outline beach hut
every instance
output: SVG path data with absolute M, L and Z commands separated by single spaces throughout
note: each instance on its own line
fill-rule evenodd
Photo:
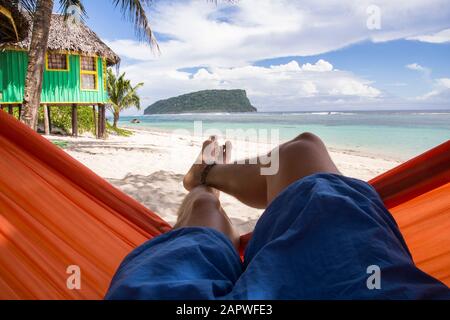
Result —
M 41 103 L 44 113 L 44 128 L 46 133 L 51 133 L 51 107 L 72 108 L 72 135 L 78 136 L 77 107 L 81 105 L 93 107 L 96 126 L 97 137 L 104 137 L 106 121 L 105 112 L 105 106 L 108 102 L 108 97 L 106 85 L 106 68 L 119 63 L 120 59 L 99 37 L 82 22 L 72 23 L 62 16 L 55 13 L 52 17 L 47 51 L 45 61 Z M 23 98 L 28 59 L 27 53 L 31 40 L 31 32 L 32 24 L 28 14 L 22 12 L 15 7 L 7 4 L 9 1 L 0 0 L 0 108 L 13 114 L 13 108 L 21 109 Z

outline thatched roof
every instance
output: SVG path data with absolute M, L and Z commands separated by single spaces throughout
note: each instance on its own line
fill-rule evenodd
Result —
M 12 2 L 11 0 L 0 0 L 0 42 L 13 41 L 20 41 L 24 39 L 27 35 L 27 31 L 29 27 L 28 19 L 27 19 Z
M 97 55 L 106 58 L 109 65 L 114 65 L 120 62 L 120 58 L 99 38 L 97 34 L 90 29 L 82 22 L 74 24 L 66 21 L 62 15 L 57 14 L 53 14 L 51 24 L 48 45 L 48 51 L 64 51 L 75 52 L 90 55 Z M 9 47 L 13 47 L 23 49 L 28 49 L 31 41 L 31 20 L 27 14 L 23 13 L 23 16 L 26 17 L 29 22 L 28 33 L 24 40 L 20 42 L 7 42 L 0 40 L 0 48 Z

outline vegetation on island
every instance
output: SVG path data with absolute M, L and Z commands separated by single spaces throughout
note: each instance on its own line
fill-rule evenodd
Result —
M 147 108 L 144 113 L 145 115 L 154 114 L 166 114 L 189 113 L 201 113 L 224 112 L 257 112 L 256 108 L 252 106 L 246 94 L 246 90 L 235 89 L 237 90 L 205 90 L 158 101 Z

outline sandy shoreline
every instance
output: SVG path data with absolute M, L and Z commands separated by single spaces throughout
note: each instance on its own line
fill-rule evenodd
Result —
M 409 157 L 396 157 L 390 154 L 389 156 L 382 152 L 378 152 L 378 150 L 373 150 L 369 151 L 365 150 L 364 151 L 360 150 L 349 149 L 344 147 L 336 146 L 327 146 L 330 152 L 342 153 L 352 155 L 361 156 L 367 158 L 379 159 L 391 162 L 402 163 L 409 159 Z M 173 134 L 172 130 L 169 129 L 159 128 L 137 127 L 133 125 L 126 124 L 124 125 L 120 125 L 120 127 L 130 131 L 136 132 L 140 132 L 145 133 L 145 132 L 152 133 Z M 280 142 L 285 142 L 284 140 Z
M 68 143 L 64 150 L 102 177 L 107 179 L 114 185 L 156 212 L 169 223 L 174 223 L 176 219 L 176 212 L 186 192 L 182 186 L 182 178 L 184 174 L 190 167 L 197 156 L 204 138 L 174 134 L 160 130 L 139 130 L 133 129 L 134 134 L 130 137 L 111 136 L 106 140 L 98 140 L 88 137 L 81 137 L 77 138 L 52 136 L 46 138 L 55 141 L 64 141 Z M 373 155 L 366 155 L 347 150 L 330 149 L 330 154 L 343 174 L 364 180 L 368 180 L 398 165 L 399 161 L 374 157 Z M 222 194 L 221 198 L 225 210 L 241 233 L 251 231 L 262 211 L 248 207 L 240 203 L 232 197 Z M 233 146 L 233 160 L 264 153 L 273 147 L 269 144 L 256 143 L 237 140 L 232 140 Z

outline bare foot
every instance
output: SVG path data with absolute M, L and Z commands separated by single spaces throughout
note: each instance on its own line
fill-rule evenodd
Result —
M 207 165 L 214 163 L 230 163 L 232 145 L 228 140 L 225 145 L 219 146 L 218 142 L 216 137 L 212 136 L 207 140 L 203 143 L 201 152 L 197 159 L 193 165 L 185 176 L 183 180 L 183 184 L 186 190 L 190 191 L 197 186 L 201 185 L 201 177 L 204 170 Z

